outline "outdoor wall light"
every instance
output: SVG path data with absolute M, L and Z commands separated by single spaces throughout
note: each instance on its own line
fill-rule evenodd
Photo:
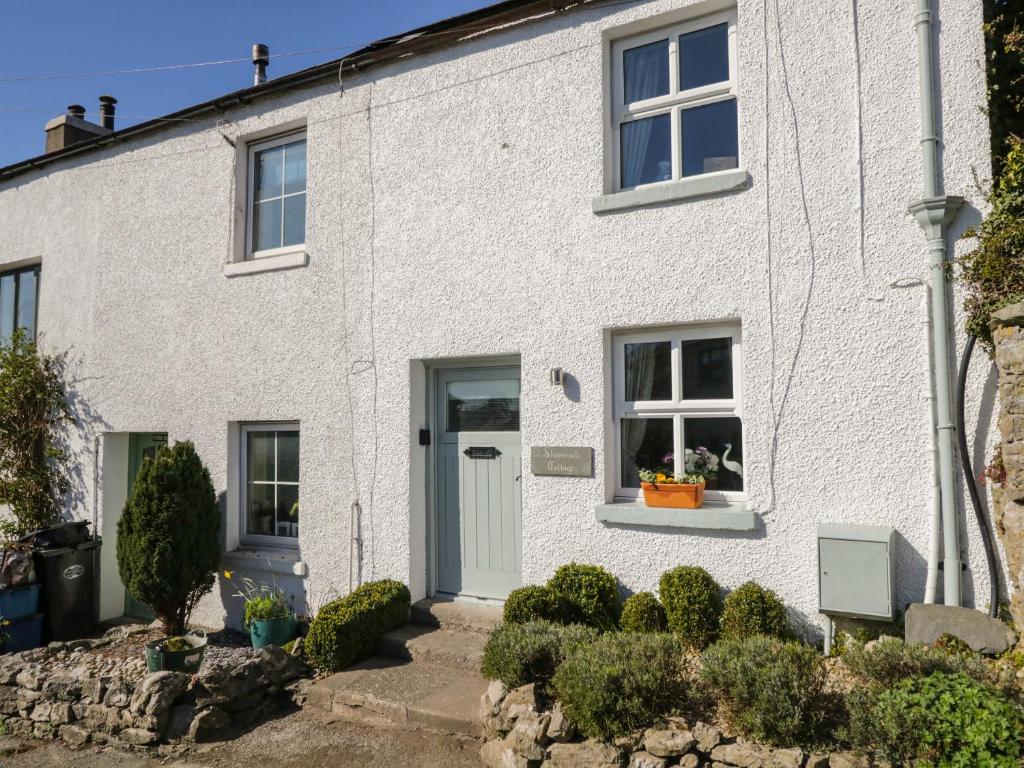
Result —
M 549 381 L 552 386 L 563 386 L 565 381 L 564 369 L 556 367 L 549 370 Z

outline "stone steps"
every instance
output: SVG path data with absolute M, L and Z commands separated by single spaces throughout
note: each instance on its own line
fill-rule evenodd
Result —
M 422 661 L 462 670 L 473 671 L 479 670 L 485 644 L 487 639 L 486 635 L 474 632 L 467 632 L 413 625 L 407 625 L 394 631 L 387 633 L 378 644 L 376 649 L 377 655 L 408 661 Z
M 392 658 L 372 657 L 346 670 L 317 681 L 310 687 L 306 704 L 307 709 L 329 721 L 354 722 L 377 726 L 422 729 L 440 733 L 480 738 L 482 734 L 482 724 L 479 718 L 480 701 L 488 683 L 475 671 L 455 668 L 425 661 L 404 661 Z
M 412 623 L 422 626 L 431 627 L 452 631 L 487 635 L 502 621 L 502 608 L 474 603 L 425 599 L 412 605 L 411 618 Z

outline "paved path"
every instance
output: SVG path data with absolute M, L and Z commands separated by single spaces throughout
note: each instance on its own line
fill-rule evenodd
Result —
M 110 749 L 97 751 L 95 747 L 74 751 L 56 743 L 26 742 L 31 749 L 19 754 L 0 757 L 0 768 L 45 768 L 71 766 L 75 768 L 157 768 L 161 766 L 177 768 L 236 768 L 242 766 L 257 768 L 354 768 L 358 766 L 384 766 L 391 768 L 406 766 L 430 766 L 434 768 L 479 768 L 479 743 L 471 740 L 464 741 L 420 731 L 380 728 L 348 723 L 325 724 L 309 715 L 299 712 L 267 722 L 231 741 L 205 746 L 184 758 L 166 761 L 122 752 Z

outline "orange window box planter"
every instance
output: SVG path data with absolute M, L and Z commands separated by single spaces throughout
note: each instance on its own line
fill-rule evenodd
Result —
M 685 509 L 696 509 L 701 507 L 703 503 L 705 484 L 659 483 L 655 484 L 642 481 L 641 485 L 646 505 L 650 507 Z

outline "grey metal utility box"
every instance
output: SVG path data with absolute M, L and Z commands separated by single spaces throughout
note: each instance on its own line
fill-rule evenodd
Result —
M 895 529 L 887 527 L 831 524 L 819 524 L 818 529 L 819 609 L 821 613 L 848 617 L 891 621 L 895 619 Z

